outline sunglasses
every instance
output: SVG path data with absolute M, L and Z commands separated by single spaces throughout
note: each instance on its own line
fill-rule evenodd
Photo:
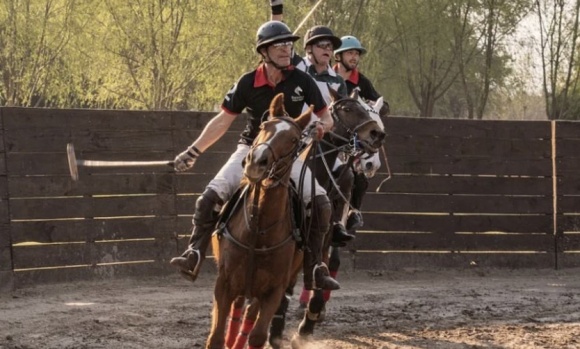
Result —
M 293 46 L 293 41 L 285 41 L 281 42 L 277 42 L 270 45 L 276 48 L 282 48 L 289 47 Z
M 316 43 L 315 46 L 322 49 L 328 49 L 332 50 L 333 49 L 333 45 L 331 41 L 325 40 L 324 40 Z

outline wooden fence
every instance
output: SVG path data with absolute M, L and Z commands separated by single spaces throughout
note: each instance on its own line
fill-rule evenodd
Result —
M 184 250 L 191 228 L 191 217 L 196 198 L 233 150 L 244 123 L 243 115 L 219 143 L 202 155 L 191 172 L 176 174 L 164 167 L 126 169 L 80 168 L 80 181 L 72 182 L 68 169 L 65 144 L 73 142 L 79 159 L 119 160 L 170 160 L 196 137 L 213 114 L 194 112 L 166 112 L 0 108 L 0 289 L 7 290 L 33 284 L 75 280 L 173 273 L 167 261 Z M 382 184 L 379 192 L 374 191 L 386 176 L 385 166 L 372 183 L 363 205 L 365 225 L 345 255 L 356 269 L 388 269 L 408 267 L 472 267 L 476 266 L 552 268 L 580 266 L 579 212 L 580 178 L 579 157 L 580 123 L 537 121 L 480 121 L 391 117 L 388 122 L 387 149 L 392 178 Z

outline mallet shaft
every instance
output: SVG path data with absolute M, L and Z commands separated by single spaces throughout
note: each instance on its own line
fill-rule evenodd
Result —
M 157 166 L 161 166 L 165 165 L 169 166 L 173 166 L 174 162 L 172 161 L 116 161 L 94 160 L 77 160 L 78 166 L 91 167 L 138 167 Z

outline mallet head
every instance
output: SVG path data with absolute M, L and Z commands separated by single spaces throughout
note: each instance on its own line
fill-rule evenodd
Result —
M 78 166 L 76 157 L 74 147 L 72 143 L 68 143 L 67 146 L 67 154 L 69 169 L 71 177 L 74 181 L 77 181 L 79 177 L 78 170 Z

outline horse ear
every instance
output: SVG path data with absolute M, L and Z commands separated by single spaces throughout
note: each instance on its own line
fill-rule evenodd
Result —
M 337 91 L 330 87 L 328 87 L 329 93 L 330 91 L 331 100 L 334 101 L 344 98 Z
M 284 97 L 283 93 L 280 93 L 275 96 L 271 102 L 270 107 L 270 116 L 281 116 L 285 115 L 284 102 Z
M 293 120 L 298 124 L 298 126 L 302 129 L 303 129 L 309 124 L 314 109 L 314 105 L 310 105 L 309 108 L 298 117 Z
M 378 115 L 380 111 L 380 110 L 383 105 L 384 101 L 383 97 L 382 96 L 374 103 L 373 108 L 376 112 Z
M 352 94 L 348 97 L 350 97 L 357 100 L 359 99 L 359 93 L 358 89 L 354 89 L 351 93 Z

